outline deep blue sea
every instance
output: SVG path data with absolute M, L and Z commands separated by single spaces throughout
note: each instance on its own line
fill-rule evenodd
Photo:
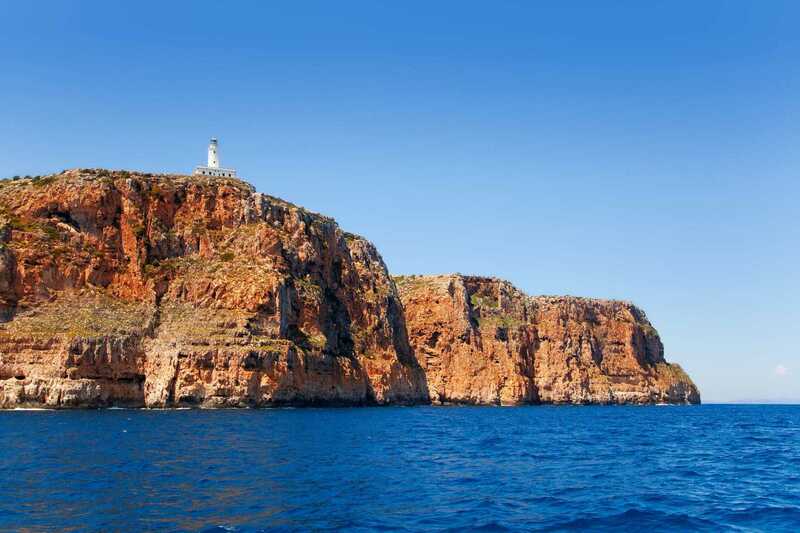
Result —
M 18 411 L 0 413 L 0 530 L 164 531 L 357 530 L 603 530 L 636 531 L 737 530 L 800 531 L 800 406 L 742 406 L 706 405 L 697 407 L 434 407 L 337 409 Z

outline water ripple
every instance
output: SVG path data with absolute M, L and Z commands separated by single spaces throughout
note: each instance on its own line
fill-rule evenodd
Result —
M 0 412 L 0 530 L 134 530 L 234 532 L 315 530 L 406 531 L 652 530 L 657 531 L 796 531 L 800 522 L 800 406 L 702 406 L 689 408 L 599 407 L 301 409 L 224 411 L 40 411 Z

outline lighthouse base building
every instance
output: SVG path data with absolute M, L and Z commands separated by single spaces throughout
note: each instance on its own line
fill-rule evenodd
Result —
M 208 148 L 208 166 L 197 166 L 194 170 L 193 174 L 196 175 L 220 177 L 237 177 L 236 169 L 224 168 L 219 167 L 218 147 L 218 140 L 215 138 L 211 138 Z

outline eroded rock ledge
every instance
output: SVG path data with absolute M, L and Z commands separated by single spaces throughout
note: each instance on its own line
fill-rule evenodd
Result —
M 341 230 L 333 220 L 258 192 L 241 180 L 79 169 L 39 178 L 0 181 L 0 408 L 26 407 L 179 406 L 228 407 L 288 405 L 354 405 L 436 403 L 698 403 L 698 391 L 679 367 L 666 363 L 658 336 L 641 311 L 628 304 L 571 298 L 528 298 L 504 281 L 483 278 L 450 276 L 392 278 L 372 243 Z

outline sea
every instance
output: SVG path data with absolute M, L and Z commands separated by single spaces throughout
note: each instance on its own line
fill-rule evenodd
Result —
M 5 531 L 497 531 L 800 531 L 800 406 L 758 405 L 706 405 L 698 406 L 645 406 L 411 407 L 263 409 L 259 410 L 136 410 L 18 411 L 0 412 L 0 530 Z

